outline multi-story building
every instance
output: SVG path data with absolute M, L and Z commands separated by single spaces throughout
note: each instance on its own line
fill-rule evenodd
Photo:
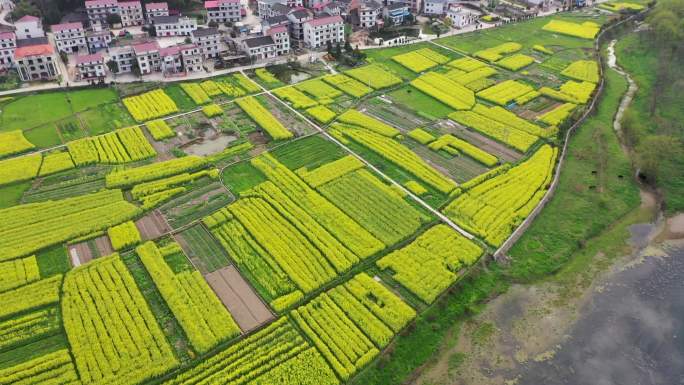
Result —
M 91 27 L 94 31 L 99 31 L 103 29 L 107 29 L 108 27 L 107 19 L 110 14 L 119 14 L 119 6 L 116 0 L 85 0 L 85 6 L 89 21 L 90 21 Z
M 57 62 L 58 58 L 52 46 L 46 38 L 34 38 L 30 39 L 26 39 L 22 42 L 18 40 L 18 46 L 15 51 L 15 64 L 21 80 L 24 81 L 50 80 L 55 80 L 60 74 Z
M 187 17 L 171 16 L 160 16 L 152 18 L 152 23 L 155 29 L 156 36 L 160 37 L 175 36 L 189 36 L 192 32 L 198 28 L 196 19 Z
M 261 24 L 263 33 L 267 33 L 269 29 L 275 27 L 280 26 L 284 26 L 289 30 L 288 26 L 289 26 L 290 21 L 287 15 L 280 15 L 278 16 L 274 16 L 263 18 Z
M 462 28 L 466 26 L 474 23 L 478 16 L 479 15 L 471 11 L 464 9 L 461 5 L 452 4 L 448 9 L 445 17 L 451 20 L 453 28 Z
M 125 1 L 118 3 L 122 26 L 124 27 L 133 26 L 138 26 L 144 24 L 144 18 L 142 6 L 140 1 Z
M 147 19 L 151 24 L 152 18 L 160 16 L 169 16 L 169 12 L 168 3 L 164 2 L 158 2 L 154 3 L 149 3 L 145 4 L 145 14 Z
M 98 53 L 78 56 L 76 58 L 76 66 L 78 79 L 82 80 L 99 79 L 106 77 L 107 69 L 103 53 L 99 52 Z
M 240 21 L 242 17 L 240 0 L 211 0 L 205 2 L 205 8 L 207 12 L 207 22 L 225 23 L 230 22 L 236 22 Z
M 16 47 L 16 36 L 14 32 L 0 32 L 0 70 L 7 70 L 13 67 L 14 63 L 14 58 Z
M 265 34 L 271 36 L 276 45 L 276 55 L 284 55 L 290 53 L 290 41 L 289 32 L 287 27 L 283 25 L 274 27 L 268 29 Z
M 45 33 L 43 27 L 41 19 L 37 17 L 29 15 L 25 15 L 14 23 L 15 27 L 15 34 L 17 40 L 26 39 L 30 39 L 34 38 L 45 37 Z
M 258 60 L 277 57 L 277 48 L 276 44 L 271 36 L 262 36 L 260 37 L 249 38 L 242 41 L 242 47 L 244 51 L 250 58 Z
M 344 22 L 340 16 L 329 16 L 315 19 L 305 22 L 303 27 L 304 31 L 304 39 L 303 37 L 304 46 L 310 48 L 315 49 L 327 46 L 328 42 L 332 44 L 340 43 L 344 43 Z
M 448 0 L 425 0 L 424 7 L 424 13 L 428 15 L 443 15 L 446 13 L 448 5 Z
M 281 16 L 285 16 L 286 17 L 288 13 L 292 10 L 292 8 L 284 4 L 280 3 L 277 3 L 272 5 L 266 14 L 262 16 L 262 20 L 267 17 Z
M 87 44 L 85 31 L 82 22 L 75 22 L 73 23 L 67 23 L 52 25 L 51 28 L 58 51 L 69 53 L 76 53 L 82 50 L 87 50 L 88 46 Z
M 218 57 L 221 51 L 220 46 L 220 38 L 221 36 L 219 32 L 216 28 L 199 28 L 191 33 L 191 37 L 192 43 L 198 47 L 200 53 L 205 59 Z
M 159 53 L 161 58 L 160 71 L 167 75 L 173 75 L 177 74 L 197 72 L 202 70 L 202 56 L 197 46 L 193 44 L 184 44 L 160 49 Z
M 161 70 L 161 63 L 160 48 L 157 42 L 155 41 L 133 45 L 133 51 L 135 55 L 141 75 L 144 75 Z
M 271 15 L 270 12 L 271 9 L 274 5 L 279 4 L 286 6 L 286 0 L 256 0 L 257 8 L 257 13 L 261 18 L 266 17 Z
M 383 5 L 374 0 L 366 0 L 358 2 L 358 7 L 352 9 L 352 14 L 353 24 L 358 27 L 365 28 L 374 28 L 377 24 L 378 19 L 382 14 Z
M 298 9 L 290 12 L 288 15 L 290 22 L 289 28 L 290 36 L 292 40 L 291 44 L 294 46 L 301 47 L 304 43 L 304 24 L 309 21 L 313 20 L 313 15 L 309 10 L 305 9 Z
M 121 47 L 113 47 L 109 49 L 109 60 L 110 60 L 116 63 L 116 70 L 111 72 L 117 74 L 128 73 L 132 71 L 135 62 L 137 61 L 133 47 L 129 46 L 123 46 Z
M 410 6 L 406 3 L 395 2 L 384 7 L 383 12 L 383 17 L 388 20 L 395 25 L 401 24 L 411 15 L 410 10 Z
M 85 34 L 89 52 L 95 52 L 104 49 L 108 48 L 112 40 L 112 35 L 110 31 L 106 30 L 102 31 L 87 31 Z

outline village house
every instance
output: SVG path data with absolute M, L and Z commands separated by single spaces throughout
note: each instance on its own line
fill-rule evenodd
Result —
M 15 34 L 17 40 L 37 38 L 40 37 L 45 37 L 45 33 L 43 27 L 41 19 L 35 16 L 25 15 L 14 23 L 15 27 Z
M 18 41 L 14 59 L 19 76 L 22 81 L 51 80 L 57 79 L 60 74 L 57 63 L 58 57 L 47 38 L 32 38 Z
M 344 22 L 340 16 L 329 16 L 311 20 L 304 23 L 304 45 L 308 48 L 315 49 L 327 46 L 328 42 L 334 45 L 338 43 L 344 43 Z
M 107 72 L 104 56 L 100 51 L 99 53 L 77 56 L 76 59 L 77 79 L 81 80 L 100 79 L 105 77 Z
M 288 29 L 285 25 L 273 27 L 268 29 L 265 35 L 271 36 L 276 45 L 276 53 L 278 56 L 288 54 L 290 51 L 290 39 Z
M 88 48 L 85 32 L 82 22 L 75 22 L 73 23 L 67 23 L 52 25 L 51 30 L 54 36 L 55 43 L 58 51 L 68 53 L 76 53 L 82 50 L 87 50 Z
M 5 71 L 13 67 L 14 63 L 14 58 L 16 46 L 16 36 L 14 32 L 0 32 L 0 70 Z
M 142 6 L 140 1 L 127 1 L 118 3 L 119 8 L 119 12 L 121 19 L 121 23 L 123 27 L 135 26 L 139 26 L 144 24 L 144 18 Z
M 298 9 L 292 11 L 287 15 L 290 21 L 289 28 L 290 36 L 292 40 L 290 44 L 294 47 L 300 47 L 304 45 L 304 24 L 309 21 L 313 20 L 313 14 L 309 10 L 305 9 Z
M 207 14 L 207 22 L 223 23 L 240 21 L 242 17 L 240 0 L 211 0 L 204 3 Z
M 111 72 L 117 74 L 129 73 L 133 71 L 133 67 L 137 61 L 133 47 L 129 46 L 123 46 L 121 47 L 113 47 L 109 49 L 108 55 L 110 60 L 116 63 L 116 70 Z
M 395 2 L 384 7 L 383 12 L 383 17 L 388 20 L 395 25 L 401 24 L 409 18 L 411 14 L 410 10 L 410 6 L 406 3 Z
M 173 16 L 157 16 L 152 19 L 152 23 L 155 29 L 155 33 L 157 37 L 180 36 L 190 36 L 190 34 L 198 28 L 196 19 L 188 17 Z
M 205 59 L 218 57 L 221 51 L 220 44 L 220 32 L 215 28 L 200 28 L 191 32 L 191 37 L 192 43 L 198 47 L 200 53 Z
M 169 12 L 168 3 L 164 2 L 157 2 L 155 3 L 149 3 L 145 4 L 145 15 L 147 20 L 151 23 L 151 21 L 154 17 L 163 16 L 169 16 Z
M 86 40 L 89 52 L 93 53 L 102 49 L 108 48 L 112 40 L 111 32 L 107 30 L 101 31 L 86 31 Z
M 119 6 L 116 0 L 88 0 L 84 2 L 87 14 L 91 27 L 95 31 L 99 31 L 103 29 L 107 29 L 108 27 L 107 19 L 110 14 L 119 14 Z
M 477 20 L 478 14 L 472 11 L 465 9 L 461 5 L 452 4 L 449 8 L 446 14 L 446 18 L 451 20 L 453 28 L 462 28 L 468 25 L 472 24 Z
M 271 36 L 261 36 L 259 37 L 249 38 L 242 41 L 242 50 L 251 58 L 257 60 L 272 58 L 277 57 L 277 48 L 276 44 Z

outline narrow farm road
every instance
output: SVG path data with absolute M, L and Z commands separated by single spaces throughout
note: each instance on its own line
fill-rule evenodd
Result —
M 464 236 L 469 239 L 474 239 L 475 237 L 457 225 L 443 214 L 429 205 L 424 201 L 384 173 L 372 164 L 331 135 L 320 126 L 298 111 L 274 95 L 268 90 L 259 84 L 263 91 L 262 93 L 268 94 L 314 128 L 328 139 L 339 146 L 347 152 L 361 161 L 368 167 L 378 174 L 384 179 L 396 186 L 409 196 L 415 201 L 433 214 L 443 222 Z

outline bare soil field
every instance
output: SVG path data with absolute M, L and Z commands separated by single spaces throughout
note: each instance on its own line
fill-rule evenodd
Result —
M 229 311 L 244 333 L 256 328 L 266 322 L 273 319 L 273 315 L 249 284 L 244 280 L 235 267 L 229 266 L 208 274 L 205 277 L 209 284 Z
M 68 246 L 68 250 L 69 254 L 71 263 L 73 267 L 77 267 L 83 264 L 87 263 L 93 259 L 92 251 L 88 245 L 87 241 Z
M 135 222 L 136 226 L 140 232 L 143 241 L 155 239 L 168 232 L 172 229 L 167 225 L 166 221 L 158 210 L 156 210 L 141 218 Z
M 101 256 L 106 256 L 110 255 L 114 253 L 114 250 L 112 246 L 108 236 L 104 235 L 95 239 L 95 244 Z

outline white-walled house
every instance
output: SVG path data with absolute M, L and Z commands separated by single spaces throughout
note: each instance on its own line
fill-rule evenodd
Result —
M 289 32 L 287 26 L 283 25 L 274 27 L 268 29 L 265 35 L 271 36 L 276 45 L 276 54 L 280 56 L 290 53 L 290 41 Z
M 14 58 L 16 47 L 16 36 L 14 32 L 0 32 L 0 70 L 7 70 L 13 67 L 14 63 Z
M 99 50 L 108 48 L 112 40 L 112 36 L 111 32 L 107 30 L 101 31 L 86 31 L 86 40 L 89 52 L 95 52 Z
M 259 37 L 249 38 L 242 41 L 242 50 L 251 58 L 258 60 L 277 57 L 277 48 L 276 44 L 271 36 L 261 36 Z
M 478 17 L 477 13 L 464 8 L 458 5 L 452 4 L 449 8 L 446 14 L 446 18 L 450 19 L 454 28 L 462 28 L 468 25 L 472 24 L 476 21 Z
M 138 26 L 144 24 L 144 20 L 143 9 L 140 1 L 124 1 L 118 3 L 119 9 L 119 13 L 122 21 L 121 23 L 123 27 L 134 26 Z
M 65 23 L 52 25 L 51 28 L 58 51 L 68 53 L 74 53 L 88 49 L 88 43 L 87 45 L 85 30 L 81 22 L 75 22 L 71 23 Z
M 445 14 L 448 8 L 448 0 L 425 0 L 424 5 L 424 9 L 423 13 L 427 15 L 431 15 L 440 16 Z
M 78 78 L 81 80 L 104 78 L 107 72 L 107 67 L 102 52 L 97 52 L 99 53 L 77 56 L 76 59 L 76 67 L 78 74 Z
M 145 4 L 145 15 L 149 23 L 151 23 L 152 18 L 159 16 L 169 16 L 169 10 L 168 3 L 164 2 L 157 2 L 153 3 L 149 3 Z
M 239 22 L 242 18 L 240 0 L 211 0 L 209 1 L 205 1 L 204 5 L 207 12 L 207 22 L 225 23 L 228 22 Z
M 200 28 L 191 32 L 191 42 L 197 46 L 201 54 L 205 59 L 218 57 L 221 51 L 221 36 L 219 31 L 215 28 Z
M 328 42 L 334 45 L 337 43 L 344 43 L 344 24 L 343 19 L 339 16 L 329 16 L 311 20 L 304 23 L 304 45 L 309 48 L 315 49 L 323 47 L 326 47 Z
M 116 0 L 88 0 L 84 2 L 86 10 L 91 27 L 94 31 L 97 31 L 108 28 L 107 17 L 111 14 L 119 14 L 119 6 Z
M 15 62 L 17 70 L 22 81 L 54 80 L 60 75 L 59 68 L 56 62 L 58 58 L 52 46 L 46 38 L 40 39 L 32 39 L 37 41 L 24 46 L 17 47 L 15 51 Z
M 43 27 L 41 19 L 37 17 L 29 15 L 25 15 L 14 23 L 15 27 L 15 33 L 17 40 L 26 39 L 30 39 L 40 37 L 45 37 L 45 33 Z
M 190 36 L 190 34 L 198 28 L 196 19 L 188 17 L 170 16 L 160 16 L 152 18 L 152 23 L 155 29 L 156 36 L 160 37 L 177 36 Z

